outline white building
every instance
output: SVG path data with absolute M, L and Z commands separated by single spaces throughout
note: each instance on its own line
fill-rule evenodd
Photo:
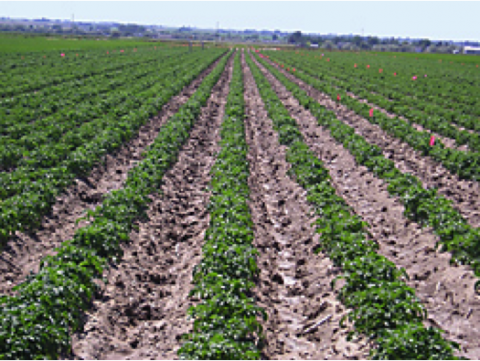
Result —
M 465 46 L 464 49 L 463 53 L 465 54 L 480 55 L 480 47 Z

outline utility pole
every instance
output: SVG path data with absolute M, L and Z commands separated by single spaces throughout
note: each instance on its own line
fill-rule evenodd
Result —
M 217 22 L 216 26 L 217 24 L 216 34 L 217 44 L 219 41 L 219 23 L 217 20 Z

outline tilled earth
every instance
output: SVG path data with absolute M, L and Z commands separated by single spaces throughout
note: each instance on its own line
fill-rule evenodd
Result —
M 210 170 L 216 159 L 221 126 L 233 68 L 231 59 L 180 153 L 176 164 L 165 175 L 163 185 L 157 194 L 152 194 L 147 219 L 138 222 L 138 231 L 132 232 L 129 244 L 123 245 L 124 257 L 117 265 L 112 265 L 104 276 L 108 281 L 95 296 L 90 310 L 85 314 L 83 330 L 73 336 L 71 359 L 177 359 L 181 335 L 192 330 L 192 321 L 187 318 L 187 309 L 194 303 L 189 298 L 193 269 L 200 261 L 205 232 L 210 224 L 208 213 Z M 331 288 L 331 281 L 341 273 L 323 253 L 315 253 L 318 237 L 312 224 L 316 218 L 306 199 L 306 191 L 287 175 L 289 166 L 285 158 L 286 147 L 280 145 L 252 75 L 242 56 L 245 87 L 245 129 L 248 146 L 250 202 L 260 274 L 253 294 L 258 304 L 266 310 L 269 319 L 262 321 L 266 343 L 262 356 L 266 359 L 366 359 L 374 346 L 363 338 L 345 339 L 352 326 L 341 328 L 338 321 L 349 312 L 337 299 L 339 283 L 336 289 Z M 459 356 L 480 359 L 480 298 L 473 288 L 476 278 L 469 267 L 449 265 L 450 254 L 435 251 L 436 237 L 432 230 L 405 219 L 401 202 L 388 194 L 386 184 L 356 162 L 352 155 L 330 136 L 329 131 L 319 126 L 315 118 L 264 68 L 260 67 L 281 100 L 298 124 L 306 143 L 329 170 L 335 190 L 368 224 L 371 237 L 380 244 L 379 252 L 400 267 L 404 267 L 411 278 L 409 282 L 427 309 L 430 318 L 425 323 L 445 330 L 445 337 L 463 345 Z M 159 115 L 141 129 L 139 136 L 107 160 L 106 165 L 95 169 L 87 179 L 80 180 L 59 199 L 50 217 L 46 217 L 42 229 L 30 235 L 20 234 L 9 243 L 0 260 L 0 292 L 9 294 L 12 286 L 23 280 L 27 272 L 38 269 L 39 260 L 62 242 L 73 236 L 76 221 L 85 210 L 99 205 L 104 194 L 121 187 L 129 170 L 141 160 L 141 153 L 154 139 L 162 125 L 192 94 L 212 67 L 167 104 Z M 442 186 L 471 224 L 479 224 L 478 184 L 458 182 L 434 161 L 420 156 L 403 143 L 391 138 L 378 128 L 338 105 L 324 95 L 295 80 L 323 105 L 335 111 L 339 119 L 352 126 L 369 141 L 380 146 L 402 171 L 413 169 L 426 186 Z M 433 169 L 438 173 L 437 178 L 425 175 Z
M 391 159 L 400 171 L 410 173 L 420 179 L 426 188 L 437 188 L 438 192 L 454 202 L 454 206 L 473 227 L 480 227 L 480 185 L 476 181 L 461 180 L 440 164 L 429 157 L 423 156 L 401 140 L 391 136 L 377 125 L 372 124 L 343 105 L 337 103 L 326 95 L 305 83 L 283 69 L 277 67 L 286 77 L 293 81 L 306 91 L 324 107 L 335 112 L 338 119 L 355 129 L 356 133 L 364 137 L 369 143 L 379 146 L 382 150 L 385 157 Z
M 124 259 L 108 273 L 108 286 L 94 302 L 93 309 L 87 314 L 84 331 L 73 337 L 73 355 L 78 359 L 176 359 L 181 335 L 191 330 L 191 323 L 187 319 L 187 309 L 192 304 L 188 298 L 191 287 L 193 267 L 200 262 L 204 234 L 208 226 L 209 218 L 206 208 L 210 194 L 205 191 L 210 179 L 209 172 L 215 161 L 215 155 L 218 150 L 219 133 L 233 68 L 231 59 L 217 84 L 191 133 L 190 139 L 183 148 L 174 167 L 165 174 L 161 193 L 153 195 L 153 201 L 148 212 L 149 221 L 141 222 L 139 232 L 132 235 L 132 242 L 124 247 Z
M 480 358 L 480 296 L 474 292 L 474 284 L 478 280 L 468 266 L 453 266 L 449 264 L 450 254 L 435 251 L 436 237 L 429 228 L 422 228 L 417 224 L 406 219 L 403 214 L 404 208 L 398 199 L 389 197 L 385 183 L 368 171 L 366 167 L 357 165 L 353 156 L 331 137 L 328 131 L 319 126 L 315 118 L 296 101 L 283 85 L 262 67 L 277 94 L 288 109 L 292 117 L 297 120 L 306 142 L 324 163 L 329 171 L 338 194 L 369 224 L 372 237 L 381 244 L 379 252 L 399 266 L 405 268 L 411 279 L 409 285 L 415 288 L 418 296 L 425 305 L 429 315 L 427 323 L 445 330 L 446 337 L 461 344 L 463 348 L 461 355 L 476 359 Z
M 128 171 L 132 168 L 142 159 L 141 154 L 154 140 L 161 126 L 186 102 L 217 63 L 217 61 L 208 68 L 178 95 L 174 97 L 163 107 L 161 112 L 140 128 L 138 136 L 133 139 L 118 150 L 115 154 L 107 155 L 105 164 L 95 167 L 86 179 L 78 179 L 59 196 L 50 214 L 43 219 L 40 229 L 29 234 L 19 232 L 7 243 L 0 256 L 0 294 L 10 294 L 12 287 L 22 282 L 30 272 L 37 272 L 41 259 L 50 253 L 64 241 L 72 238 L 76 229 L 85 225 L 87 221 L 75 222 L 82 217 L 88 209 L 94 209 L 101 204 L 103 196 L 114 190 L 120 189 L 127 177 Z
M 338 273 L 327 256 L 314 254 L 314 249 L 319 240 L 311 224 L 315 219 L 306 201 L 306 192 L 288 177 L 287 172 L 289 167 L 285 159 L 285 147 L 279 145 L 278 138 L 267 115 L 250 71 L 244 63 L 246 114 L 246 131 L 249 148 L 251 204 L 252 219 L 255 226 L 255 245 L 261 253 L 257 261 L 261 270 L 260 279 L 254 293 L 258 300 L 258 304 L 266 309 L 269 318 L 263 325 L 268 346 L 264 349 L 265 357 L 273 359 L 350 359 L 367 358 L 369 349 L 364 341 L 350 342 L 346 341 L 347 329 L 340 329 L 339 320 L 346 314 L 346 310 L 336 298 L 337 294 L 330 287 L 330 283 Z

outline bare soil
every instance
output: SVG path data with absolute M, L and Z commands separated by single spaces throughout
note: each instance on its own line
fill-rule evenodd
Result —
M 210 195 L 206 190 L 210 180 L 209 172 L 214 163 L 218 149 L 219 133 L 233 68 L 231 59 L 219 81 L 214 88 L 206 106 L 204 107 L 187 143 L 182 149 L 177 162 L 165 175 L 161 193 L 152 195 L 153 201 L 148 212 L 149 221 L 140 223 L 140 230 L 131 235 L 131 243 L 124 246 L 124 257 L 119 265 L 111 269 L 107 275 L 108 285 L 94 301 L 92 310 L 87 314 L 84 331 L 73 336 L 73 356 L 77 359 L 176 359 L 181 335 L 192 330 L 192 322 L 187 319 L 187 308 L 193 304 L 187 297 L 191 289 L 193 267 L 200 262 L 204 235 L 209 223 L 209 215 L 206 209 Z
M 104 196 L 110 192 L 121 188 L 128 175 L 128 171 L 136 165 L 142 158 L 142 153 L 154 140 L 163 124 L 186 102 L 217 63 L 217 61 L 208 68 L 196 79 L 182 90 L 180 94 L 172 98 L 162 109 L 157 116 L 141 127 L 137 136 L 119 149 L 116 153 L 107 155 L 104 164 L 98 166 L 84 179 L 78 179 L 59 196 L 49 215 L 45 216 L 39 229 L 30 233 L 17 232 L 5 246 L 0 257 L 0 294 L 11 294 L 11 288 L 22 282 L 30 272 L 37 272 L 41 259 L 50 253 L 64 241 L 72 238 L 76 229 L 85 225 L 85 221 L 74 223 L 90 209 L 94 209 L 101 204 Z
M 420 179 L 425 188 L 436 188 L 440 194 L 453 201 L 453 205 L 468 222 L 471 226 L 476 227 L 480 226 L 480 186 L 478 182 L 465 180 L 461 180 L 436 161 L 429 157 L 425 157 L 401 140 L 391 136 L 377 125 L 372 124 L 343 105 L 337 103 L 325 94 L 320 92 L 297 78 L 283 69 L 277 67 L 285 76 L 298 85 L 323 106 L 328 109 L 334 111 L 338 119 L 355 129 L 356 133 L 362 136 L 370 143 L 379 146 L 382 150 L 385 157 L 394 161 L 396 168 L 405 173 L 410 173 Z
M 259 305 L 266 309 L 269 318 L 263 325 L 267 342 L 263 355 L 269 359 L 362 359 L 368 356 L 369 346 L 365 340 L 346 341 L 347 329 L 340 329 L 339 320 L 348 312 L 336 298 L 337 292 L 330 287 L 330 283 L 339 272 L 324 254 L 315 254 L 314 250 L 318 242 L 318 236 L 311 225 L 315 218 L 307 203 L 305 190 L 287 176 L 289 166 L 285 158 L 285 147 L 279 144 L 278 137 L 266 112 L 251 72 L 243 61 L 245 81 L 246 121 L 246 135 L 249 148 L 248 158 L 250 165 L 249 187 L 251 191 L 250 206 L 255 229 L 255 246 L 261 251 L 257 261 L 261 271 L 258 284 L 254 291 Z
M 187 297 L 191 289 L 193 268 L 200 262 L 205 235 L 210 219 L 208 211 L 210 172 L 219 150 L 220 131 L 233 70 L 233 56 L 214 88 L 175 164 L 165 175 L 161 189 L 152 196 L 147 218 L 138 222 L 138 230 L 131 233 L 129 244 L 123 244 L 124 255 L 120 262 L 106 270 L 104 276 L 108 281 L 95 296 L 90 309 L 84 316 L 84 328 L 72 336 L 72 359 L 177 359 L 182 334 L 192 331 L 193 321 L 187 317 L 187 309 L 195 302 Z M 242 55 L 242 64 L 245 82 L 245 132 L 248 145 L 250 207 L 255 233 L 254 244 L 259 251 L 258 263 L 260 274 L 253 292 L 257 304 L 266 310 L 269 319 L 262 322 L 266 343 L 262 356 L 266 359 L 366 359 L 373 345 L 362 336 L 346 341 L 351 325 L 341 329 L 339 320 L 349 312 L 337 298 L 339 285 L 333 290 L 330 282 L 342 273 L 324 253 L 316 253 L 319 237 L 312 225 L 316 217 L 306 199 L 306 191 L 287 175 L 290 166 L 285 159 L 286 147 L 282 146 L 265 109 L 254 79 Z M 262 71 L 283 103 L 297 122 L 305 141 L 329 171 L 336 191 L 368 225 L 371 237 L 380 245 L 379 253 L 406 270 L 410 278 L 408 282 L 428 311 L 427 325 L 443 329 L 445 338 L 461 343 L 462 349 L 458 356 L 480 359 L 480 295 L 474 292 L 474 283 L 478 280 L 468 266 L 450 265 L 450 254 L 435 251 L 437 238 L 430 228 L 423 228 L 403 217 L 404 207 L 399 199 L 388 194 L 386 183 L 358 164 L 350 153 L 332 138 L 329 131 L 318 125 L 317 120 L 260 64 Z M 41 259 L 74 235 L 75 230 L 87 222 L 74 223 L 87 211 L 99 205 L 106 194 L 123 186 L 129 170 L 142 160 L 142 151 L 153 142 L 161 127 L 193 94 L 215 63 L 167 104 L 158 115 L 141 128 L 137 137 L 110 156 L 85 179 L 79 179 L 59 197 L 50 215 L 45 218 L 40 229 L 30 234 L 18 233 L 9 242 L 0 256 L 0 294 L 12 294 L 11 288 L 24 280 L 29 271 L 36 272 Z M 409 172 L 419 177 L 425 186 L 438 188 L 440 193 L 453 200 L 462 214 L 476 227 L 480 224 L 480 191 L 478 183 L 461 181 L 431 159 L 421 156 L 411 148 L 283 70 L 286 76 L 297 83 L 326 108 L 334 110 L 339 119 L 350 125 L 370 142 L 379 146 L 401 171 Z
M 316 119 L 306 110 L 297 101 L 265 68 L 261 67 L 277 94 L 288 109 L 292 117 L 296 119 L 306 142 L 323 162 L 329 171 L 338 194 L 369 224 L 372 236 L 380 245 L 380 253 L 400 267 L 404 267 L 412 280 L 408 284 L 416 289 L 416 293 L 427 309 L 429 316 L 427 323 L 445 330 L 445 338 L 461 343 L 463 350 L 458 354 L 475 359 L 480 358 L 480 298 L 473 288 L 476 278 L 468 266 L 454 266 L 449 264 L 450 257 L 448 253 L 435 252 L 436 237 L 429 228 L 422 229 L 418 224 L 408 221 L 403 215 L 404 208 L 398 199 L 389 196 L 384 182 L 368 171 L 366 167 L 357 165 L 352 155 L 331 137 L 329 131 L 318 125 Z

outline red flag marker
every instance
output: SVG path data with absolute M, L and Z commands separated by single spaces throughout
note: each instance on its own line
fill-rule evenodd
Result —
M 435 137 L 432 135 L 430 139 L 430 144 L 429 142 L 430 146 L 433 146 L 435 142 Z
M 354 64 L 354 67 L 357 68 L 357 64 Z
M 61 53 L 61 57 L 64 57 L 66 55 L 63 53 Z
M 109 51 L 105 52 L 108 54 L 109 54 Z
M 330 60 L 328 57 L 327 59 L 328 63 Z
M 284 68 L 284 65 L 282 63 L 281 67 Z
M 337 95 L 337 101 L 340 101 L 341 99 L 340 95 L 338 93 Z
M 287 67 L 287 71 L 290 71 L 289 67 L 288 69 Z
M 417 78 L 417 76 L 413 76 L 412 79 L 412 80 L 416 80 Z
M 394 76 L 398 75 L 396 74 L 398 73 L 394 72 Z
M 374 110 L 372 107 L 369 111 L 369 116 L 372 117 L 373 117 L 373 114 Z
M 295 68 L 292 69 L 294 73 L 296 70 Z
M 379 73 L 382 73 L 383 71 L 383 69 L 379 69 Z
M 120 50 L 121 53 L 125 52 L 123 51 L 125 50 Z
M 367 65 L 367 68 L 370 68 L 370 65 Z

